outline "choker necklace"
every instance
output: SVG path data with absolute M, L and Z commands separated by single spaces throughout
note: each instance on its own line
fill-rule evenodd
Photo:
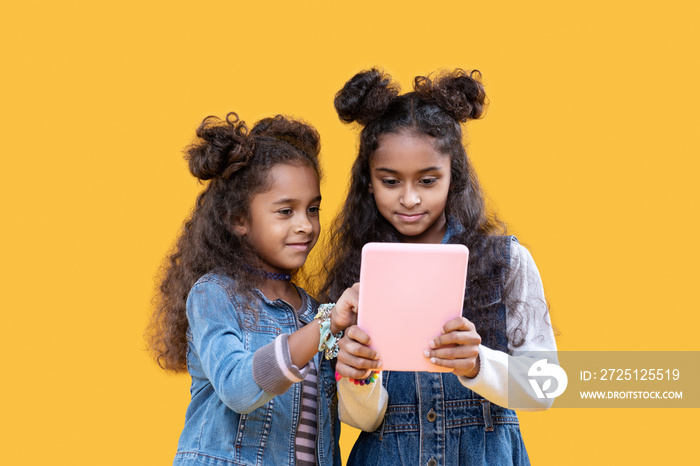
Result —
M 257 275 L 262 277 L 268 280 L 287 281 L 291 281 L 291 274 L 280 273 L 276 273 L 255 269 L 247 265 L 244 265 L 244 269 L 249 273 Z

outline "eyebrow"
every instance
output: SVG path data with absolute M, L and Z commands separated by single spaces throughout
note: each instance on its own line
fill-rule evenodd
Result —
M 273 205 L 284 204 L 288 204 L 293 203 L 299 201 L 297 199 L 289 198 L 285 198 L 273 202 Z M 323 198 L 319 195 L 311 200 L 311 202 L 320 202 Z
M 443 167 L 436 166 L 432 166 L 419 170 L 418 173 L 424 173 L 434 171 L 438 171 L 442 169 Z M 397 170 L 387 168 L 379 167 L 374 170 L 379 171 L 380 171 L 392 174 L 396 174 L 400 172 Z

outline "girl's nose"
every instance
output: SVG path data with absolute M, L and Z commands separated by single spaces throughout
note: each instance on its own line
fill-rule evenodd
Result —
M 400 203 L 407 208 L 411 208 L 415 206 L 420 204 L 421 200 L 418 192 L 414 189 L 407 187 L 403 192 L 400 199 Z
M 312 231 L 313 226 L 311 222 L 306 214 L 301 214 L 297 216 L 297 220 L 295 224 L 295 230 L 294 228 L 295 233 L 308 233 Z

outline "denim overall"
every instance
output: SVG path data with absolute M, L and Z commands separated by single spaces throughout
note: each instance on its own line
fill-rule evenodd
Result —
M 529 461 L 520 432 L 518 419 L 514 411 L 494 404 L 462 385 L 454 373 L 407 372 L 384 371 L 382 381 L 389 395 L 387 409 L 383 422 L 375 432 L 361 432 L 348 461 L 348 465 L 370 465 L 381 464 L 415 466 L 460 465 L 528 465 Z M 503 287 L 495 291 L 490 308 L 491 319 L 477 329 L 484 346 L 507 352 L 506 321 L 506 307 L 501 298 Z M 499 246 L 508 262 L 510 258 L 510 245 L 516 238 L 508 236 L 499 238 Z M 442 243 L 448 242 L 455 227 L 451 224 Z M 469 319 L 465 308 L 462 314 Z

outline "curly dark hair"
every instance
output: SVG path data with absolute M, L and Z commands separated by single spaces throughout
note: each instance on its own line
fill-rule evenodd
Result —
M 249 208 L 251 197 L 269 188 L 269 170 L 277 164 L 309 165 L 321 176 L 318 160 L 320 149 L 320 138 L 318 132 L 308 124 L 279 115 L 261 120 L 248 132 L 247 125 L 232 112 L 223 120 L 213 116 L 205 118 L 196 131 L 197 140 L 185 150 L 191 173 L 201 181 L 210 180 L 198 197 L 190 217 L 185 223 L 179 238 L 161 270 L 161 278 L 154 311 L 147 333 L 149 347 L 159 365 L 166 370 L 181 371 L 186 370 L 187 333 L 186 302 L 190 289 L 201 276 L 211 271 L 234 277 L 238 292 L 252 300 L 251 290 L 261 284 L 262 277 L 243 271 L 244 264 L 254 268 L 262 268 L 258 256 L 243 236 L 236 234 L 233 227 L 236 220 L 249 218 Z
M 487 100 L 479 72 L 459 69 L 430 76 L 415 77 L 413 91 L 400 95 L 399 87 L 390 76 L 375 68 L 355 74 L 335 96 L 335 107 L 341 120 L 346 123 L 356 122 L 364 126 L 360 135 L 359 153 L 353 165 L 349 190 L 344 206 L 332 223 L 326 246 L 328 257 L 324 279 L 319 294 L 322 299 L 335 300 L 343 291 L 359 279 L 361 249 L 367 242 L 387 242 L 396 240 L 395 229 L 380 214 L 368 187 L 371 181 L 370 160 L 383 134 L 404 132 L 415 135 L 431 137 L 435 150 L 451 159 L 451 184 L 449 188 L 445 211 L 447 217 L 456 220 L 465 230 L 451 239 L 466 246 L 470 249 L 468 278 L 465 305 L 467 317 L 474 322 L 478 330 L 483 319 L 489 318 L 489 310 L 495 288 L 502 284 L 508 264 L 497 246 L 498 236 L 506 234 L 506 225 L 486 210 L 482 191 L 463 145 L 461 123 L 481 117 L 485 111 Z M 521 328 L 508 337 L 512 344 L 519 346 L 524 340 Z M 523 316 L 515 316 L 521 324 Z M 514 312 L 514 306 L 509 306 L 509 312 Z

